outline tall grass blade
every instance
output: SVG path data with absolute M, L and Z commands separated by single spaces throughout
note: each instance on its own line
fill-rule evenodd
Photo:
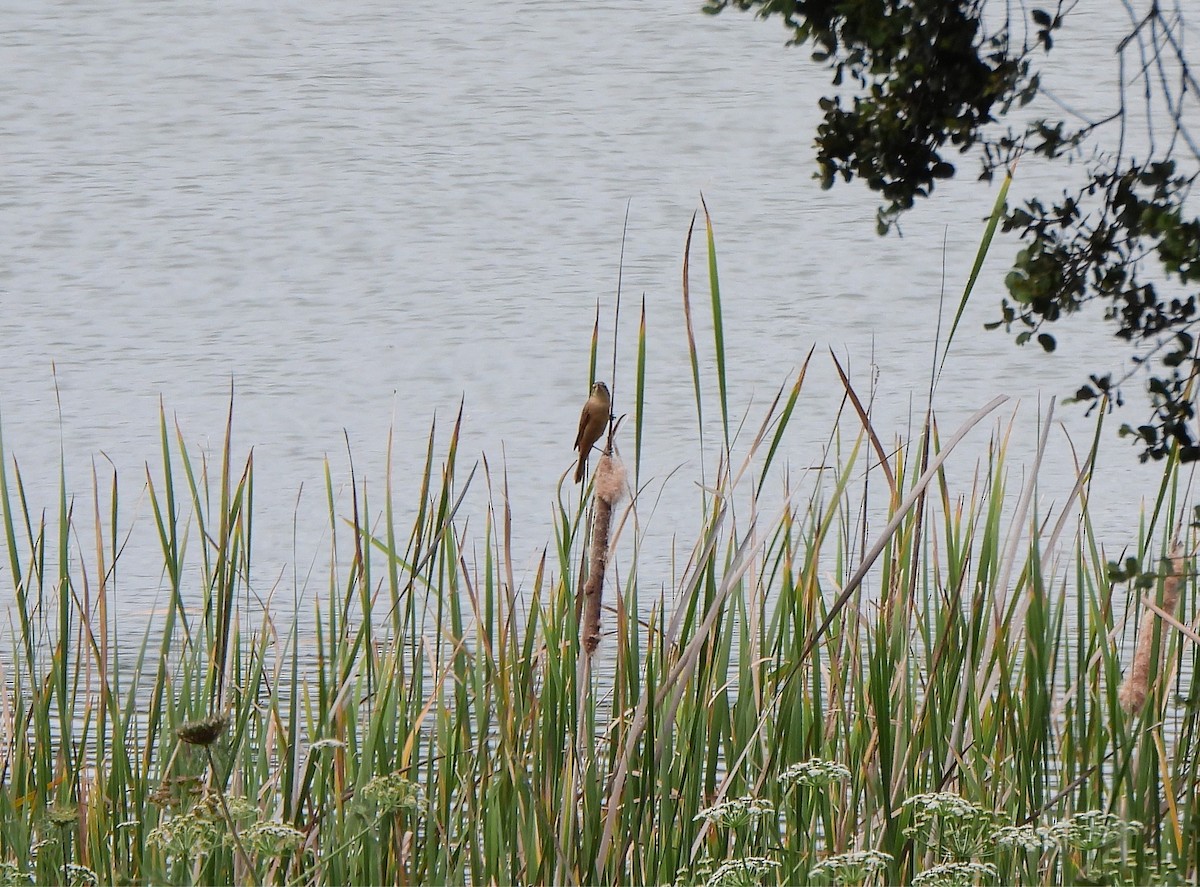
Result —
M 709 279 L 714 336 L 716 366 L 717 372 L 720 404 L 726 451 L 730 449 L 730 438 L 727 381 L 723 323 L 716 252 L 712 221 L 702 194 L 701 202 L 705 218 Z
M 976 253 L 975 259 L 944 346 L 938 370 L 939 375 L 947 357 L 956 332 L 981 270 L 999 222 L 1003 218 L 1006 207 L 1007 194 L 1013 178 L 1012 169 L 1007 171 L 987 222 L 984 233 Z

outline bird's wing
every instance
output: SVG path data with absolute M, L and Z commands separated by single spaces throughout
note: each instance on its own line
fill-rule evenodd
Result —
M 581 413 L 577 435 L 572 448 L 578 450 L 584 435 L 585 429 L 588 423 L 589 413 L 586 403 Z

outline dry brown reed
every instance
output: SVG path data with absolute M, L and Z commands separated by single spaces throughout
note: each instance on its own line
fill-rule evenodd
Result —
M 1132 665 L 1118 692 L 1118 699 L 1125 712 L 1136 713 L 1142 709 L 1149 693 L 1150 677 L 1154 669 L 1155 649 L 1157 644 L 1159 660 L 1162 655 L 1161 635 L 1157 630 L 1156 610 L 1148 606 L 1144 606 L 1139 628 L 1137 644 Z M 1168 614 L 1174 614 L 1178 603 L 1186 562 L 1181 545 L 1177 541 L 1172 549 L 1169 561 L 1171 572 L 1164 580 L 1159 609 Z

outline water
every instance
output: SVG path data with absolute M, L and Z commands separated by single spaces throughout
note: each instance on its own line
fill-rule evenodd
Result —
M 587 387 L 588 346 L 597 302 L 601 303 L 601 367 L 607 367 L 626 210 L 617 412 L 631 409 L 638 307 L 646 299 L 649 361 L 644 480 L 661 497 L 643 560 L 648 585 L 669 584 L 672 540 L 687 540 L 701 466 L 679 292 L 684 239 L 702 191 L 715 220 L 733 412 L 755 428 L 766 404 L 815 345 L 814 370 L 779 461 L 797 470 L 818 461 L 840 398 L 828 351 L 838 354 L 864 395 L 874 386 L 874 417 L 887 439 L 921 417 L 939 315 L 956 305 L 996 192 L 965 174 L 903 220 L 904 238 L 874 236 L 875 198 L 857 185 L 818 190 L 810 145 L 827 79 L 777 24 L 734 13 L 703 17 L 696 1 L 479 4 L 453 15 L 437 5 L 392 3 L 185 5 L 100 0 L 74 5 L 21 2 L 7 12 L 0 77 L 0 128 L 7 172 L 0 182 L 1 408 L 5 449 L 19 461 L 34 506 L 54 508 L 60 453 L 85 526 L 92 467 L 121 478 L 120 525 L 135 528 L 119 570 L 120 611 L 137 627 L 162 597 L 153 521 L 143 488 L 147 463 L 159 474 L 158 404 L 191 446 L 217 461 L 231 387 L 234 391 L 234 459 L 256 453 L 255 590 L 319 588 L 327 545 L 322 460 L 331 459 L 340 509 L 349 511 L 347 437 L 358 474 L 379 491 L 388 432 L 393 431 L 397 503 L 413 503 L 431 419 L 437 415 L 440 449 L 461 400 L 465 407 L 460 459 L 469 466 L 486 452 L 493 472 L 507 471 L 519 585 L 553 537 L 552 506 Z M 1026 458 L 1048 398 L 1073 391 L 1101 354 L 1125 360 L 1095 317 L 1070 324 L 1052 358 L 979 328 L 995 316 L 1013 243 L 994 246 L 937 393 L 945 430 L 1000 392 L 1022 401 L 1014 459 Z M 1064 30 L 1047 82 L 1065 102 L 1097 115 L 1115 104 L 1113 46 L 1128 24 L 1120 5 L 1095 1 Z M 1134 512 L 1156 480 L 1119 441 L 1109 442 L 1093 504 L 1103 538 L 1117 549 L 1135 537 Z M 716 404 L 702 237 L 696 237 L 692 278 L 710 419 Z M 1045 505 L 1061 501 L 1071 481 L 1070 451 L 1057 431 L 1046 471 Z M 1012 194 L 1054 193 L 1062 172 L 1024 163 Z M 1078 408 L 1060 408 L 1057 416 L 1083 448 L 1091 427 Z M 987 425 L 956 460 L 965 476 L 987 442 Z M 482 531 L 481 488 L 468 508 L 475 533 Z

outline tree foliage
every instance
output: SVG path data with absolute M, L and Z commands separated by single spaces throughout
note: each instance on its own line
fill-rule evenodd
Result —
M 883 197 L 876 221 L 880 233 L 887 233 L 918 198 L 931 195 L 938 180 L 954 177 L 963 158 L 976 161 L 985 180 L 1027 155 L 1083 166 L 1083 186 L 1007 208 L 1003 229 L 1017 232 L 1023 243 L 1005 280 L 1009 296 L 1001 301 L 999 319 L 988 327 L 1014 331 L 1017 344 L 1035 341 L 1048 352 L 1057 346 L 1048 326 L 1096 301 L 1117 337 L 1132 345 L 1132 367 L 1097 369 L 1074 393 L 1074 399 L 1106 410 L 1125 402 L 1122 387 L 1136 377 L 1144 382 L 1150 405 L 1145 423 L 1121 428 L 1141 446 L 1141 458 L 1161 458 L 1176 447 L 1182 460 L 1200 459 L 1200 439 L 1194 430 L 1193 383 L 1200 365 L 1193 328 L 1197 321 L 1197 284 L 1200 280 L 1200 217 L 1189 215 L 1189 194 L 1200 172 L 1200 149 L 1187 126 L 1188 113 L 1200 124 L 1200 86 L 1186 63 L 1183 10 L 1151 0 L 1140 11 L 1128 0 L 1129 28 L 1112 50 L 1118 85 L 1111 113 L 1094 121 L 1061 107 L 1061 115 L 1051 118 L 1011 113 L 1044 92 L 1038 68 L 1062 37 L 1086 26 L 1071 19 L 1076 3 L 1061 0 L 1052 8 L 1026 8 L 1019 3 L 981 0 L 709 0 L 706 11 L 716 14 L 729 6 L 784 20 L 794 45 L 810 47 L 812 58 L 832 72 L 832 91 L 819 101 L 823 117 L 816 134 L 818 173 L 824 187 L 858 178 Z

